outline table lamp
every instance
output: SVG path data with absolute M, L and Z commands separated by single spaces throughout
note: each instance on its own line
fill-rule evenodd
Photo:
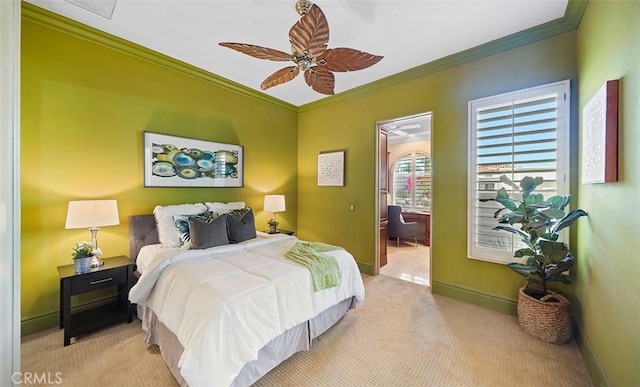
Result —
M 120 224 L 117 204 L 117 200 L 84 200 L 80 201 L 69 201 L 65 229 L 89 228 L 92 237 L 91 241 L 95 250 L 98 248 L 97 239 L 97 234 L 99 227 L 116 225 Z M 91 263 L 91 267 L 97 267 L 103 265 L 104 261 L 98 257 L 94 256 Z
M 286 210 L 285 199 L 285 195 L 265 195 L 264 199 L 263 210 L 273 213 L 273 220 L 277 225 L 277 220 L 276 216 L 277 212 L 282 212 Z

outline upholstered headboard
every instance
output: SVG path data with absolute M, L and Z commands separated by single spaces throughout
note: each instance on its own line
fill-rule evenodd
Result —
M 160 243 L 157 230 L 157 226 L 154 215 L 150 214 L 151 215 L 133 215 L 129 216 L 130 255 L 130 258 L 135 260 L 141 248 L 147 245 Z

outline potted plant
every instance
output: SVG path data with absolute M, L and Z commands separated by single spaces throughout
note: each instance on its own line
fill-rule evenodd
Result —
M 75 265 L 76 273 L 80 274 L 81 273 L 90 272 L 92 259 L 95 254 L 97 256 L 102 255 L 100 249 L 94 249 L 93 244 L 90 242 L 82 241 L 77 243 L 72 249 L 73 249 L 72 257 Z
M 269 227 L 269 233 L 277 233 L 277 227 L 279 224 L 279 222 L 274 218 L 270 218 L 267 223 Z
M 480 199 L 480 201 L 495 201 L 504 206 L 493 214 L 500 224 L 493 229 L 513 233 L 520 238 L 525 246 L 513 252 L 515 258 L 527 259 L 525 262 L 512 262 L 507 265 L 526 279 L 526 284 L 519 290 L 518 305 L 518 317 L 520 326 L 528 333 L 543 341 L 559 344 L 567 342 L 571 336 L 571 325 L 568 300 L 560 294 L 548 289 L 547 284 L 551 282 L 572 283 L 566 271 L 573 267 L 575 259 L 565 242 L 559 241 L 559 232 L 573 224 L 579 218 L 588 214 L 579 208 L 565 214 L 565 209 L 570 203 L 570 195 L 558 195 L 545 199 L 541 193 L 534 193 L 535 189 L 543 183 L 543 177 L 525 177 L 518 185 L 503 175 L 499 181 L 517 190 L 522 199 L 518 200 L 510 197 L 505 188 L 499 188 L 495 199 Z

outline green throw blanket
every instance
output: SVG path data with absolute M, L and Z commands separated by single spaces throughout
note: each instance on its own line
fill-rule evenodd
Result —
M 343 248 L 318 242 L 297 242 L 292 249 L 285 253 L 285 257 L 305 266 L 310 272 L 313 280 L 314 292 L 339 285 L 341 281 L 341 275 L 339 266 L 335 258 L 321 253 L 329 251 L 344 250 Z

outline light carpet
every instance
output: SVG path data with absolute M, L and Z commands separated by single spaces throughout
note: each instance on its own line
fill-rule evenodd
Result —
M 350 312 L 332 328 L 315 340 L 310 351 L 295 354 L 257 382 L 255 386 L 514 386 L 593 386 L 574 340 L 562 346 L 541 342 L 523 332 L 519 327 L 515 317 L 430 293 L 427 287 L 380 275 L 365 278 L 366 298 L 362 306 Z M 176 386 L 175 382 L 162 360 L 157 347 L 144 344 L 140 321 L 129 324 L 120 324 L 79 338 L 67 347 L 62 347 L 63 337 L 60 329 L 52 329 L 22 338 L 22 372 L 59 372 L 64 386 Z

